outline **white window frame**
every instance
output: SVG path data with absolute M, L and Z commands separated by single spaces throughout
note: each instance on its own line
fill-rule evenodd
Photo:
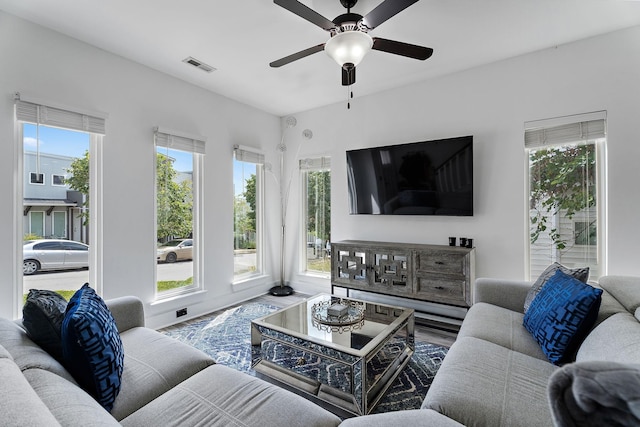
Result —
M 326 278 L 330 277 L 330 272 L 324 273 L 312 270 L 308 270 L 307 257 L 307 250 L 308 208 L 307 204 L 308 192 L 308 172 L 316 172 L 327 171 L 331 172 L 331 158 L 328 156 L 321 156 L 321 157 L 302 159 L 299 160 L 299 173 L 300 190 L 301 194 L 300 199 L 300 222 L 301 228 L 300 232 L 301 238 L 299 256 L 299 263 L 300 267 L 299 272 L 302 275 L 306 275 Z M 325 250 L 326 241 L 321 250 Z
M 20 177 L 15 202 L 15 221 L 16 226 L 14 238 L 15 256 L 14 283 L 18 289 L 14 303 L 16 309 L 15 316 L 19 313 L 22 305 L 23 283 L 22 279 L 23 225 L 24 217 L 22 210 L 24 195 L 23 177 L 24 169 L 24 139 L 23 124 L 28 123 L 84 132 L 89 134 L 90 178 L 91 221 L 89 223 L 89 281 L 98 294 L 103 294 L 102 258 L 103 254 L 102 242 L 103 230 L 103 171 L 102 158 L 104 138 L 106 131 L 106 121 L 108 117 L 106 113 L 74 107 L 66 106 L 58 103 L 25 96 L 16 91 L 14 95 L 15 105 L 15 112 L 14 133 L 16 137 L 16 176 Z
M 265 182 L 265 156 L 260 150 L 253 148 L 239 145 L 235 145 L 233 153 L 235 160 L 256 164 L 256 262 L 256 271 L 237 275 L 233 274 L 233 285 L 246 282 L 265 275 L 264 260 L 264 225 L 265 227 L 264 214 Z M 235 217 L 234 219 L 234 229 L 235 227 Z
M 607 187 L 607 167 L 606 128 L 607 114 L 605 110 L 595 112 L 527 122 L 525 124 L 525 169 L 527 178 L 525 182 L 525 230 L 526 234 L 525 245 L 525 260 L 526 272 L 525 279 L 534 280 L 532 276 L 529 209 L 530 185 L 529 165 L 530 151 L 537 148 L 560 146 L 578 143 L 595 144 L 597 185 L 596 190 L 598 196 L 597 211 L 597 264 L 599 269 L 598 276 L 606 275 L 608 270 L 607 209 L 608 204 Z M 586 247 L 586 245 L 575 245 L 579 247 Z M 579 217 L 573 221 L 581 221 Z
M 157 285 L 157 264 L 156 245 L 153 246 L 154 278 L 154 292 L 156 301 L 166 300 L 178 296 L 195 293 L 204 289 L 203 248 L 203 211 L 204 199 L 203 194 L 204 172 L 204 160 L 206 137 L 160 127 L 154 127 L 154 136 L 153 168 L 154 172 L 154 235 L 157 235 L 157 180 L 156 167 L 158 148 L 160 147 L 187 152 L 193 155 L 192 187 L 193 203 L 192 235 L 193 245 L 193 284 L 163 292 L 158 292 Z
M 44 173 L 41 172 L 39 175 L 42 175 L 42 182 L 38 182 L 37 180 L 34 180 L 34 177 L 37 178 L 38 174 L 37 172 L 30 172 L 29 175 L 29 184 L 32 185 L 39 185 L 44 186 L 46 178 Z

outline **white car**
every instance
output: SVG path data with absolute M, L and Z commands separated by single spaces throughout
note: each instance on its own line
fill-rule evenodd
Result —
M 39 271 L 71 269 L 88 268 L 89 264 L 89 246 L 83 243 L 68 240 L 54 239 L 42 239 L 38 240 L 29 240 L 24 242 L 23 249 L 23 275 L 30 275 Z
M 157 249 L 157 261 L 170 263 L 182 260 L 189 260 L 193 259 L 193 239 L 175 239 L 161 245 Z

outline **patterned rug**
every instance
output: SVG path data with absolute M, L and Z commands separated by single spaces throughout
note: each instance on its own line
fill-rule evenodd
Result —
M 208 354 L 218 363 L 255 376 L 255 372 L 251 367 L 251 362 L 259 352 L 259 346 L 251 347 L 250 336 L 250 321 L 279 309 L 274 306 L 258 303 L 248 303 L 227 310 L 221 314 L 208 316 L 185 322 L 160 330 L 163 333 L 195 347 Z M 419 409 L 436 372 L 447 352 L 447 348 L 428 343 L 415 342 L 415 351 L 410 361 L 386 393 L 372 413 L 378 413 L 408 409 Z

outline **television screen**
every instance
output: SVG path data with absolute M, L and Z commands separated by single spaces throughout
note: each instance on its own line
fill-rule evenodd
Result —
M 473 135 L 454 138 L 346 151 L 350 214 L 473 216 Z

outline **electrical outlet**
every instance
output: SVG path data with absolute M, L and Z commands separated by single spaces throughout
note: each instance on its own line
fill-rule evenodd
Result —
M 187 315 L 187 308 L 183 308 L 176 311 L 176 317 L 181 317 Z

